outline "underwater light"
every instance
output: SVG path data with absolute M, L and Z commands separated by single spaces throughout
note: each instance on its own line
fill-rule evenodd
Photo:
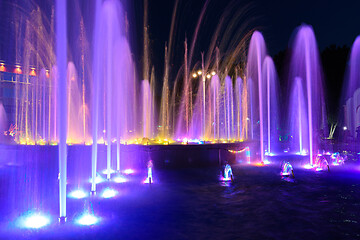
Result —
M 271 163 L 269 160 L 265 159 L 263 162 L 263 164 L 267 165 Z
M 43 227 L 49 224 L 50 223 L 50 219 L 47 217 L 38 213 L 36 214 L 32 214 L 26 217 L 23 224 L 23 227 L 28 228 L 34 229 L 38 229 Z
M 116 176 L 118 177 L 113 178 L 113 181 L 117 183 L 123 183 L 127 182 L 127 179 L 125 177 L 121 176 Z
M 86 213 L 88 214 L 84 214 L 78 219 L 77 219 L 76 223 L 80 225 L 83 225 L 88 226 L 97 224 L 99 221 L 99 219 L 95 216 L 92 214 L 90 214 Z
M 275 156 L 275 154 L 270 152 L 265 152 L 265 155 L 268 156 Z
M 127 175 L 133 174 L 136 172 L 132 169 L 127 169 L 122 172 Z
M 79 189 L 77 190 L 75 190 L 68 194 L 68 197 L 76 199 L 81 199 L 87 197 L 87 192 L 86 194 L 83 190 Z
M 96 184 L 97 184 L 101 183 L 105 181 L 104 178 L 100 177 L 102 176 L 97 175 L 95 180 Z M 92 183 L 92 178 L 91 179 L 90 177 L 89 182 Z
M 102 192 L 101 197 L 108 199 L 106 198 L 111 198 L 116 196 L 117 195 L 117 191 L 113 189 L 109 188 L 107 188 Z
M 308 154 L 306 150 L 300 150 L 302 151 L 296 152 L 296 155 L 306 156 Z
M 104 174 L 108 174 L 108 169 L 106 169 L 101 172 Z M 115 170 L 111 169 L 109 170 L 110 174 L 116 173 L 115 172 Z
M 308 164 L 307 164 L 303 167 L 306 169 L 312 169 L 314 167 L 312 165 Z

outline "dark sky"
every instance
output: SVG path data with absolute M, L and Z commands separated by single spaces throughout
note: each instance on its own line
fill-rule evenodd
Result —
M 360 16 L 359 12 L 360 6 L 360 1 L 354 0 L 291 0 L 286 1 L 282 0 L 275 0 L 271 1 L 263 0 L 258 0 L 257 4 L 262 14 L 262 26 L 264 26 L 264 34 L 270 53 L 273 54 L 286 47 L 290 36 L 295 27 L 304 22 L 313 26 L 317 39 L 320 50 L 332 44 L 341 45 L 351 45 L 360 31 Z
M 360 34 L 360 16 L 359 12 L 360 6 L 360 1 L 352 0 L 260 0 L 242 1 L 244 4 L 249 3 L 253 4 L 251 13 L 258 18 L 254 26 L 263 32 L 267 45 L 270 54 L 273 55 L 286 48 L 292 33 L 294 29 L 302 23 L 306 23 L 313 26 L 318 42 L 320 50 L 332 44 L 341 45 L 351 45 L 357 35 Z M 170 26 L 171 15 L 173 7 L 175 1 L 169 0 L 149 0 L 149 7 L 150 29 L 153 40 L 159 40 L 163 41 L 167 40 Z M 187 13 L 183 12 L 187 16 L 183 16 L 180 20 L 193 22 L 195 29 L 195 24 L 202 5 L 206 1 L 200 0 L 180 0 L 180 6 L 187 9 Z M 211 3 L 208 9 L 208 14 L 212 15 L 231 2 L 224 0 L 209 0 L 221 8 L 211 8 Z M 216 26 L 219 18 L 208 19 L 208 25 Z M 180 29 L 190 35 L 192 30 L 188 24 L 185 29 Z
M 360 1 L 350 0 L 254 0 L 210 0 L 205 16 L 205 22 L 200 29 L 198 42 L 195 49 L 194 58 L 200 58 L 200 51 L 206 51 L 209 39 L 218 23 L 220 16 L 232 2 L 235 7 L 231 9 L 233 14 L 245 8 L 248 9 L 238 26 L 249 20 L 249 25 L 263 32 L 270 55 L 274 55 L 280 51 L 285 50 L 294 29 L 302 23 L 306 23 L 313 26 L 321 50 L 332 44 L 350 46 L 360 31 Z M 152 52 L 151 56 L 155 65 L 162 65 L 164 43 L 168 40 L 172 13 L 175 0 L 149 0 L 149 15 L 150 37 Z M 14 29 L 10 27 L 14 20 L 9 18 L 13 17 L 12 7 L 18 5 L 25 13 L 28 6 L 32 6 L 29 2 L 37 3 L 49 13 L 53 0 L 0 0 L 0 31 L 0 59 L 13 63 L 14 41 Z M 205 0 L 179 0 L 178 16 L 176 20 L 177 24 L 175 30 L 174 49 L 175 59 L 180 59 L 183 53 L 183 43 L 185 35 L 190 40 L 194 31 L 198 17 Z M 132 40 L 133 50 L 139 58 L 142 53 L 143 0 L 128 0 L 128 10 L 131 16 L 133 36 Z M 78 1 L 85 17 L 91 21 L 91 15 L 95 12 L 91 5 L 95 5 L 95 0 L 70 0 L 71 4 Z M 88 36 L 91 40 L 92 31 L 88 30 Z M 87 22 L 87 27 L 91 29 L 92 24 Z

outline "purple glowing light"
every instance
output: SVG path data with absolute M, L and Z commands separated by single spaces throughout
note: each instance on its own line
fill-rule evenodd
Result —
M 111 169 L 110 168 L 108 172 L 108 169 L 106 169 L 102 171 L 102 173 L 107 175 L 109 171 L 110 175 L 111 174 L 115 173 L 115 170 Z
M 132 169 L 127 169 L 123 171 L 124 174 L 129 175 L 133 174 L 136 172 Z
M 109 188 L 107 188 L 102 192 L 101 197 L 106 199 L 115 197 L 118 193 L 116 190 Z
M 268 165 L 272 163 L 269 161 L 270 160 L 264 159 L 263 163 L 264 165 Z
M 34 229 L 38 229 L 46 226 L 50 224 L 50 218 L 40 213 L 31 213 L 29 214 L 20 220 L 20 226 L 23 228 Z
M 276 154 L 269 152 L 265 152 L 265 155 L 268 156 L 276 156 Z
M 224 178 L 226 177 L 221 177 L 220 180 L 224 182 L 232 181 L 231 180 L 231 178 L 230 177 Z
M 113 178 L 113 181 L 117 183 L 124 183 L 128 181 L 125 177 L 121 176 L 116 176 L 118 177 Z
M 80 225 L 88 226 L 97 224 L 100 220 L 95 216 L 92 214 L 86 213 L 81 216 L 76 221 L 77 224 Z
M 303 166 L 305 167 L 303 168 L 308 169 L 313 169 L 313 166 L 311 164 L 307 164 Z
M 96 183 L 97 184 L 101 183 L 105 181 L 105 179 L 98 175 L 98 177 L 97 175 L 95 181 Z M 92 183 L 92 178 L 91 179 L 90 177 L 89 182 Z
M 87 193 L 80 189 L 76 190 L 75 190 L 68 194 L 68 197 L 76 199 L 80 199 L 85 198 L 89 195 Z
M 295 153 L 297 155 L 304 156 L 308 155 L 307 151 L 305 150 L 300 151 Z

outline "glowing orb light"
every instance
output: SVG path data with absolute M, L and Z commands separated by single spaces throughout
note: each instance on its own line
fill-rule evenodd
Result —
M 102 192 L 101 197 L 104 198 L 111 198 L 116 196 L 118 192 L 116 190 L 109 188 L 107 188 Z
M 98 175 L 97 175 L 95 180 L 96 184 L 97 184 L 101 183 L 105 181 L 105 179 Z M 92 178 L 91 179 L 90 177 L 89 182 L 92 183 Z
M 22 222 L 22 226 L 25 228 L 34 229 L 38 229 L 43 227 L 49 224 L 50 223 L 50 219 L 47 217 L 39 213 L 35 213 L 37 214 L 31 214 L 25 217 L 24 221 Z
M 265 155 L 268 156 L 275 156 L 275 154 L 270 152 L 265 152 Z
M 123 183 L 127 182 L 127 179 L 125 177 L 121 176 L 116 176 L 118 177 L 113 178 L 113 181 L 117 183 Z
M 262 162 L 266 165 L 267 165 L 271 163 L 269 160 L 266 159 Z
M 76 199 L 81 199 L 87 197 L 87 192 L 86 194 L 83 190 L 79 189 L 74 191 L 73 191 L 70 193 L 69 193 L 68 197 Z
M 307 164 L 303 167 L 306 169 L 312 169 L 314 167 L 312 165 L 308 164 Z
M 104 174 L 108 174 L 108 169 L 106 169 L 101 172 Z M 109 170 L 110 174 L 112 174 L 116 172 L 112 169 Z
M 99 221 L 99 219 L 95 216 L 93 214 L 89 214 L 88 213 L 84 214 L 76 220 L 76 223 L 80 225 L 88 226 L 97 224 Z
M 127 169 L 123 171 L 124 174 L 129 175 L 133 174 L 136 172 L 132 169 Z

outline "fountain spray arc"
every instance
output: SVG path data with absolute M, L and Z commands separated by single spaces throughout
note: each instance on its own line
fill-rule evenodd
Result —
M 96 10 L 94 36 L 93 76 L 92 109 L 92 135 L 93 139 L 92 154 L 92 184 L 91 191 L 96 192 L 96 176 L 98 160 L 98 142 L 102 142 L 106 144 L 106 166 L 107 180 L 111 177 L 113 162 L 113 158 L 116 158 L 116 168 L 120 171 L 120 139 L 126 140 L 135 135 L 136 123 L 135 99 L 137 86 L 134 75 L 134 66 L 129 44 L 126 34 L 125 13 L 122 5 L 117 0 L 108 0 L 104 1 L 98 0 L 96 3 Z M 117 152 L 116 157 L 112 157 L 112 145 L 116 143 L 116 148 Z
M 67 148 L 66 144 L 67 134 L 67 99 L 66 92 L 67 88 L 66 73 L 67 51 L 67 46 L 66 13 L 66 1 L 60 0 L 56 0 L 56 34 L 57 36 L 56 49 L 58 72 L 58 92 L 57 96 L 59 105 L 57 111 L 58 120 L 59 126 L 58 130 L 59 142 L 59 184 L 60 222 L 66 222 L 66 191 L 67 169 Z
M 308 134 L 308 146 L 304 146 L 303 143 L 301 147 L 309 150 L 309 164 L 314 166 L 314 157 L 317 153 L 317 147 L 321 136 L 321 132 L 327 132 L 326 110 L 323 90 L 322 71 L 320 61 L 320 59 L 314 32 L 311 26 L 307 25 L 303 25 L 296 29 L 296 33 L 292 47 L 292 54 L 289 75 L 290 73 L 289 80 L 294 84 L 298 81 L 302 80 L 305 93 L 306 112 L 301 114 L 302 119 L 307 113 L 307 127 L 301 126 L 302 129 L 306 129 Z M 304 139 L 304 134 L 302 134 L 300 138 Z M 299 93 L 300 97 L 303 94 Z
M 264 89 L 262 74 L 262 65 L 266 56 L 266 51 L 265 42 L 263 37 L 261 33 L 257 31 L 255 31 L 252 36 L 250 42 L 248 57 L 247 72 L 249 81 L 257 82 L 258 92 L 258 110 L 259 114 L 260 134 L 260 141 L 261 161 L 264 162 L 264 133 L 263 104 L 264 106 L 263 97 L 263 87 Z M 255 119 L 251 119 L 252 124 Z M 251 117 L 254 118 L 253 114 L 251 114 Z

